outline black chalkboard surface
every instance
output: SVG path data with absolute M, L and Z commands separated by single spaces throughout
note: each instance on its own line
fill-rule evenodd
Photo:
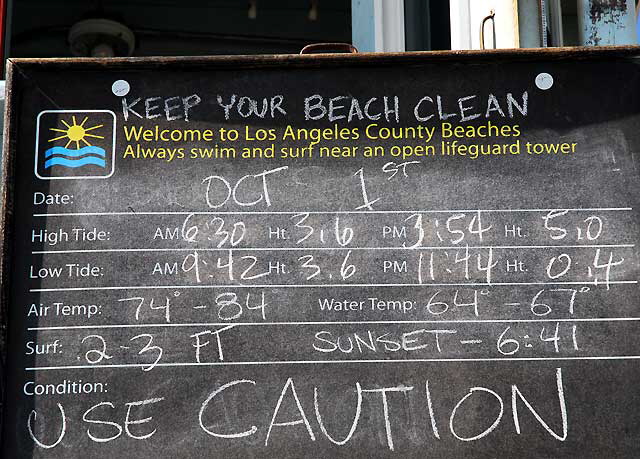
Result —
M 2 301 L 8 330 L 2 436 L 3 458 L 374 457 L 512 457 L 631 458 L 640 456 L 640 344 L 639 243 L 640 48 L 583 50 L 199 58 L 109 60 L 11 60 L 9 66 L 4 182 Z

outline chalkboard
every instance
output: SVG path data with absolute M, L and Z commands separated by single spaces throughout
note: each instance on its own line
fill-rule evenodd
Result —
M 268 457 L 272 458 L 467 457 L 640 457 L 640 297 L 638 287 L 640 104 L 639 48 L 583 50 L 147 59 L 117 60 L 10 60 L 5 133 L 2 298 L 8 329 L 2 437 L 3 457 L 88 458 Z

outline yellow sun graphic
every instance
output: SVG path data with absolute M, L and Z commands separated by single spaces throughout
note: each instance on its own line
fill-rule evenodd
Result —
M 80 141 L 84 142 L 88 146 L 92 146 L 84 137 L 91 137 L 101 139 L 105 138 L 102 136 L 93 134 L 87 132 L 103 127 L 103 124 L 85 128 L 84 125 L 89 117 L 85 117 L 81 123 L 77 125 L 76 117 L 72 115 L 72 124 L 71 125 L 64 120 L 60 120 L 68 129 L 64 129 L 50 128 L 50 130 L 63 133 L 65 133 L 49 140 L 50 143 L 65 138 L 69 139 L 65 146 L 66 149 L 71 143 L 76 142 L 76 149 L 80 149 Z

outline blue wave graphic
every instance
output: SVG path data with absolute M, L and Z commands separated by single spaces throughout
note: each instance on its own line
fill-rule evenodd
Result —
M 55 146 L 50 148 L 45 151 L 45 158 L 55 155 L 61 155 L 69 157 L 77 157 L 82 156 L 88 154 L 94 154 L 104 158 L 106 154 L 105 150 L 99 147 L 95 146 L 86 146 L 82 148 L 78 149 L 69 149 L 59 146 Z
M 82 158 L 78 159 L 70 159 L 62 157 L 56 156 L 46 161 L 44 165 L 45 169 L 49 168 L 55 165 L 73 168 L 81 167 L 87 165 L 94 165 L 106 168 L 106 163 L 105 159 L 100 158 L 93 156 L 86 156 Z

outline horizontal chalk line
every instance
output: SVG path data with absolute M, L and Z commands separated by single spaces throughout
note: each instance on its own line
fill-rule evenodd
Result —
M 125 248 L 93 249 L 55 250 L 50 250 L 32 251 L 32 255 L 47 254 L 103 253 L 132 252 L 199 252 L 232 251 L 236 252 L 241 251 L 262 251 L 266 252 L 289 251 L 334 251 L 341 250 L 364 251 L 397 250 L 401 251 L 406 250 L 412 251 L 425 250 L 448 250 L 481 249 L 542 249 L 559 248 L 563 249 L 570 248 L 634 248 L 636 244 L 585 244 L 581 245 L 505 245 L 483 246 L 432 246 L 410 247 L 351 247 L 347 246 L 341 247 L 258 247 L 206 248 Z
M 54 217 L 77 216 L 121 216 L 126 215 L 130 216 L 141 215 L 189 215 L 193 214 L 198 215 L 284 215 L 309 214 L 401 214 L 428 213 L 500 212 L 540 212 L 563 211 L 588 211 L 592 212 L 603 211 L 629 211 L 634 210 L 630 207 L 604 207 L 602 208 L 546 208 L 532 209 L 528 208 L 516 209 L 459 209 L 437 210 L 365 210 L 343 211 L 266 211 L 262 212 L 258 211 L 193 211 L 195 212 L 182 211 L 128 212 L 87 212 L 83 213 L 79 212 L 75 213 L 36 213 L 32 215 L 35 217 Z
M 87 291 L 112 290 L 168 289 L 195 289 L 218 288 L 224 289 L 235 288 L 320 288 L 359 287 L 428 287 L 432 286 L 441 287 L 454 286 L 465 287 L 486 286 L 484 287 L 499 286 L 517 286 L 540 285 L 584 285 L 599 286 L 633 284 L 638 284 L 638 280 L 620 280 L 618 281 L 569 281 L 547 282 L 503 282 L 481 283 L 450 283 L 396 284 L 387 283 L 381 284 L 308 284 L 304 285 L 298 284 L 263 284 L 241 285 L 224 284 L 212 285 L 168 285 L 146 286 L 120 286 L 86 287 L 44 288 L 35 288 L 29 289 L 29 293 L 48 292 Z
M 414 363 L 457 362 L 498 362 L 503 361 L 508 362 L 529 361 L 591 361 L 640 360 L 640 355 L 633 355 L 629 356 L 598 356 L 576 357 L 522 357 L 516 358 L 510 357 L 498 358 L 453 358 L 409 359 L 395 360 L 391 359 L 343 360 L 308 360 L 276 361 L 220 362 L 194 363 L 158 363 L 154 367 L 176 367 L 236 366 L 283 365 L 343 364 L 390 363 Z M 152 364 L 124 364 L 90 365 L 53 366 L 37 367 L 26 367 L 25 371 L 65 370 L 74 369 L 119 368 L 137 368 L 148 367 Z
M 290 325 L 371 325 L 398 324 L 463 324 L 470 323 L 474 324 L 491 323 L 536 323 L 559 322 L 627 322 L 640 321 L 640 317 L 617 317 L 613 318 L 575 318 L 547 319 L 491 319 L 427 320 L 399 320 L 377 321 L 313 321 L 259 322 L 230 322 L 192 323 L 129 324 L 109 325 L 52 326 L 28 327 L 27 331 L 73 330 L 86 329 L 103 329 L 136 328 L 181 327 L 219 327 L 232 325 L 236 327 L 241 326 L 267 326 Z

